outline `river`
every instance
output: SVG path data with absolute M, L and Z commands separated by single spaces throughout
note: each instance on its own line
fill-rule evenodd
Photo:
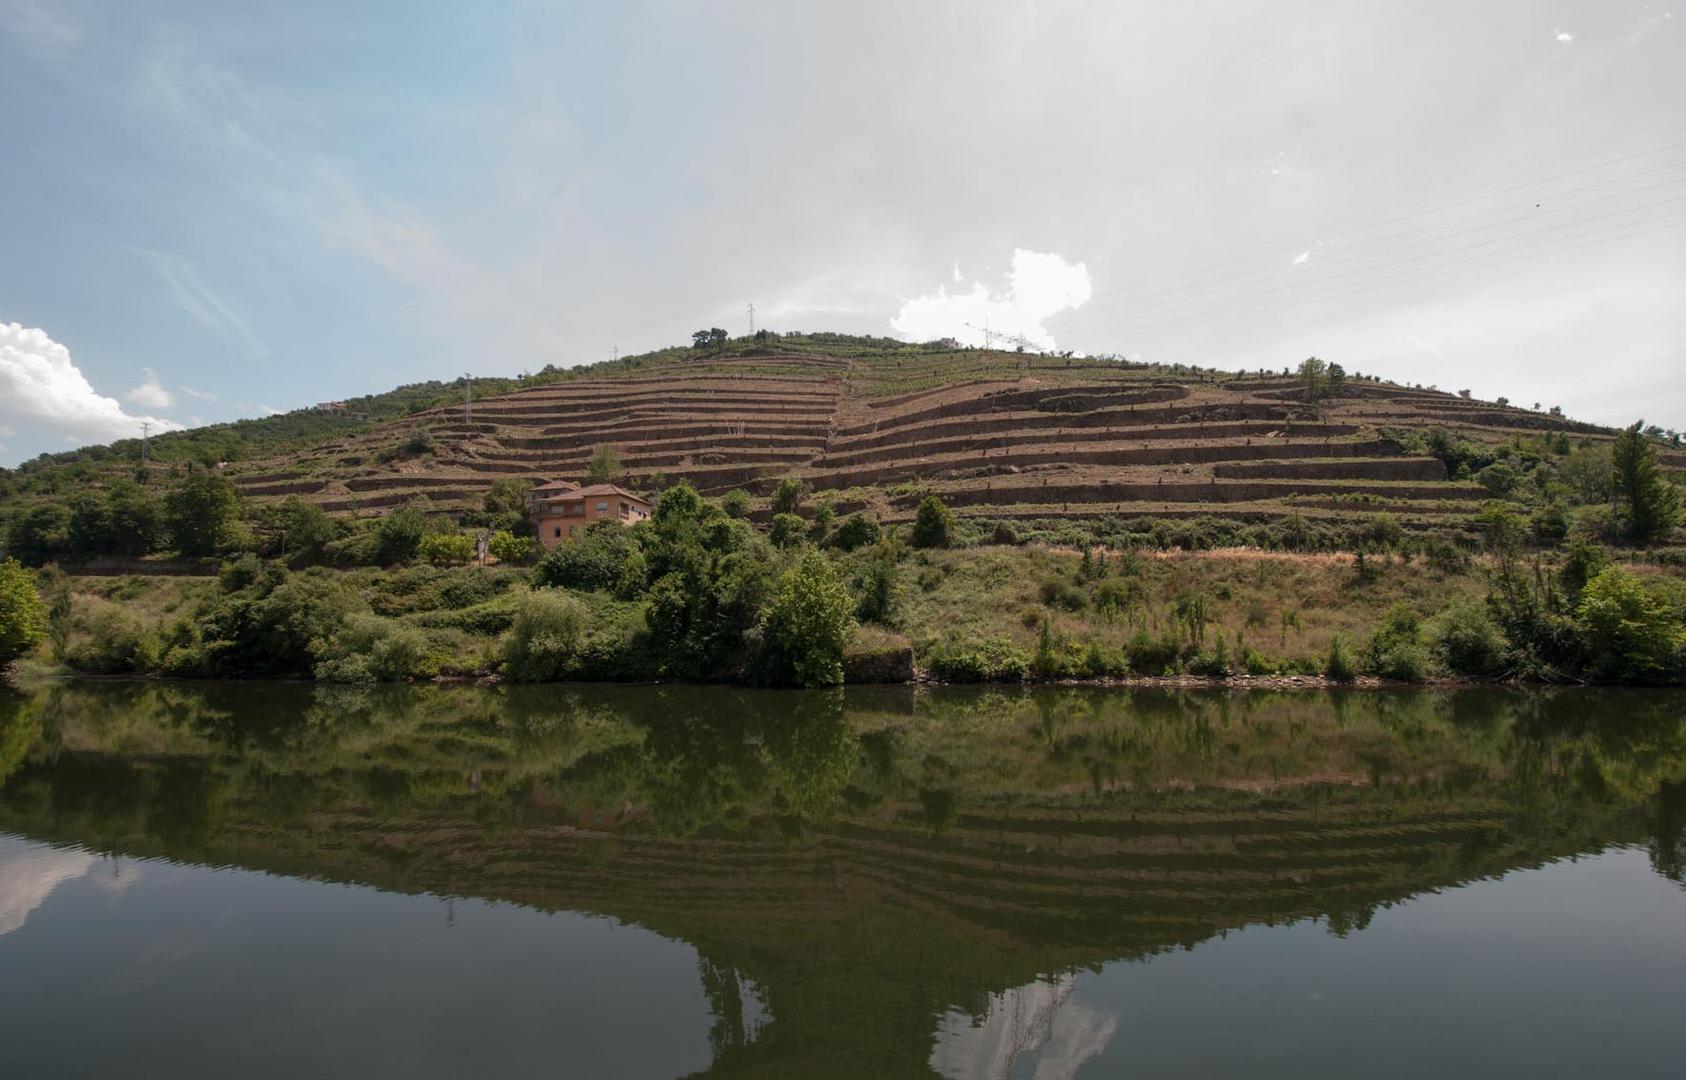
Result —
M 1680 1076 L 1686 1055 L 1686 694 L 1643 690 L 1246 692 L 1097 689 L 870 689 L 783 693 L 688 687 L 318 687 L 296 684 L 46 682 L 0 692 L 0 1044 L 6 1076 L 333 1077 L 1161 1077 Z

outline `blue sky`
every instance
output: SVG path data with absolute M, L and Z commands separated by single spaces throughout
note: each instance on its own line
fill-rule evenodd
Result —
M 1051 346 L 1226 366 L 1285 366 L 1313 352 L 1356 370 L 1555 405 L 1591 419 L 1686 426 L 1685 309 L 1686 49 L 1671 5 L 1615 2 L 1188 5 L 1048 3 L 265 5 L 0 0 L 0 348 L 0 463 L 131 432 L 145 416 L 164 426 L 256 415 L 462 372 L 505 374 L 681 342 L 699 325 L 744 330 L 746 302 L 773 328 L 970 336 L 976 320 Z

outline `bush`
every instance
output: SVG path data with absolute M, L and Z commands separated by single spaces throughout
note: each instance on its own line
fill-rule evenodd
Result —
M 1450 671 L 1459 675 L 1485 677 L 1496 675 L 1504 669 L 1506 644 L 1503 633 L 1484 605 L 1466 601 L 1442 612 L 1435 621 L 1431 635 L 1435 651 L 1441 663 Z
M 1585 587 L 1575 613 L 1575 629 L 1587 657 L 1588 668 L 1595 677 L 1623 681 L 1652 681 L 1681 671 L 1682 652 L 1686 649 L 1686 633 L 1677 614 L 1659 597 L 1651 593 L 1638 577 L 1615 566 L 1600 571 Z
M 777 546 L 786 548 L 799 544 L 803 539 L 808 525 L 798 514 L 785 512 L 774 515 L 769 532 L 769 540 Z
M 14 559 L 0 560 L 0 666 L 5 665 L 39 643 L 46 634 L 48 619 L 47 607 L 41 599 L 31 574 Z
M 762 628 L 763 674 L 768 681 L 781 685 L 828 686 L 843 682 L 842 655 L 855 626 L 852 600 L 827 559 L 820 551 L 809 549 L 796 565 L 779 576 Z
M 154 631 L 137 617 L 117 604 L 91 598 L 81 622 L 87 636 L 69 650 L 66 661 L 75 670 L 97 674 L 137 674 L 153 670 L 158 664 L 161 648 L 159 640 Z
M 466 534 L 458 533 L 436 533 L 424 536 L 418 547 L 418 553 L 421 559 L 434 566 L 459 566 L 467 564 L 474 558 L 476 549 L 475 539 Z
M 936 495 L 929 495 L 919 504 L 911 534 L 911 545 L 920 548 L 941 548 L 951 545 L 954 523 L 952 513 Z
M 66 507 L 57 503 L 39 503 L 13 517 L 7 530 L 7 547 L 13 556 L 27 566 L 40 566 L 68 554 L 71 513 Z
M 417 507 L 409 506 L 398 509 L 381 519 L 372 530 L 375 541 L 374 559 L 381 564 L 389 566 L 409 562 L 415 558 L 427 529 L 426 517 Z
M 488 552 L 500 562 L 514 564 L 524 564 L 531 560 L 537 551 L 538 543 L 533 537 L 524 535 L 518 536 L 506 530 L 500 530 L 493 533 L 488 542 Z
M 1403 605 L 1395 605 L 1385 614 L 1381 623 L 1373 632 L 1367 646 L 1366 657 L 1370 670 L 1384 678 L 1410 682 L 1421 681 L 1427 674 L 1427 655 L 1421 640 L 1421 627 L 1418 615 Z
M 222 547 L 239 508 L 239 497 L 231 479 L 219 472 L 201 469 L 190 473 L 167 492 L 164 498 L 164 524 L 172 544 L 182 555 L 192 557 L 216 554 Z
M 1004 546 L 1016 546 L 1021 542 L 1018 532 L 1011 523 L 1004 521 L 999 521 L 994 526 L 990 535 L 992 544 Z
M 852 515 L 843 521 L 831 535 L 829 543 L 843 551 L 851 551 L 866 545 L 878 542 L 882 535 L 882 530 L 876 518 L 864 511 Z
M 431 656 L 425 637 L 415 629 L 372 614 L 359 614 L 351 616 L 331 638 L 317 647 L 318 659 L 313 672 L 318 680 L 334 682 L 399 681 L 436 674 L 438 666 Z
M 1133 635 L 1125 647 L 1130 669 L 1139 674 L 1153 676 L 1165 676 L 1177 674 L 1182 664 L 1183 646 L 1180 640 L 1174 636 L 1152 637 L 1144 628 Z
M 1057 578 L 1044 579 L 1039 588 L 1039 596 L 1043 604 L 1051 607 L 1073 612 L 1082 611 L 1087 605 L 1087 599 L 1083 591 L 1070 582 Z
M 1324 674 L 1330 680 L 1337 683 L 1349 684 L 1355 681 L 1357 674 L 1356 668 L 1347 653 L 1341 638 L 1337 636 L 1331 640 L 1324 666 Z
M 856 608 L 857 616 L 861 621 L 891 625 L 898 599 L 898 572 L 895 560 L 887 554 L 879 553 L 869 560 L 857 575 L 856 586 L 859 599 Z
M 620 583 L 628 561 L 639 554 L 638 527 L 626 527 L 616 521 L 601 521 L 574 532 L 572 539 L 553 548 L 540 560 L 532 575 L 532 583 L 539 588 L 565 588 L 586 591 L 612 590 Z
M 1213 647 L 1209 650 L 1200 653 L 1187 665 L 1190 673 L 1210 678 L 1227 679 L 1232 673 L 1231 657 L 1224 637 L 1221 633 L 1216 635 Z
M 929 658 L 929 671 L 934 678 L 951 682 L 1021 681 L 1030 669 L 1031 658 L 1017 645 L 1006 639 L 993 637 L 966 643 L 950 638 L 934 648 Z
M 786 477 L 779 482 L 773 496 L 771 505 L 774 513 L 796 514 L 799 510 L 806 487 L 801 480 L 793 477 Z
M 577 598 L 564 594 L 538 591 L 518 597 L 510 631 L 502 646 L 502 657 L 505 674 L 517 682 L 544 682 L 561 679 L 575 658 L 589 621 L 587 611 Z
M 721 498 L 721 507 L 727 515 L 736 519 L 747 519 L 750 513 L 751 505 L 751 499 L 747 492 L 740 489 L 734 489 Z

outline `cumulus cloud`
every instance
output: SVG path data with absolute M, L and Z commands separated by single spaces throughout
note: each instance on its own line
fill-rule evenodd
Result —
M 140 384 L 130 389 L 125 395 L 125 400 L 144 407 L 162 409 L 171 407 L 174 402 L 172 395 L 160 384 L 155 371 L 150 368 L 142 368 L 145 377 Z
M 1561 44 L 1568 44 L 1573 42 L 1574 38 L 1573 34 L 1565 31 L 1561 31 L 1555 34 L 1555 40 Z
M 1058 254 L 1016 249 L 1004 290 L 992 290 L 982 282 L 974 282 L 970 289 L 951 291 L 940 285 L 936 293 L 905 300 L 890 326 L 898 333 L 920 341 L 951 337 L 968 344 L 984 344 L 984 326 L 995 332 L 1021 336 L 1037 348 L 1050 351 L 1056 347 L 1055 339 L 1043 324 L 1054 315 L 1082 307 L 1093 296 L 1092 284 L 1085 263 L 1070 264 Z
M 105 441 L 139 436 L 142 422 L 150 422 L 157 431 L 181 429 L 181 424 L 149 415 L 127 413 L 116 399 L 97 393 L 73 361 L 67 348 L 51 339 L 43 330 L 12 323 L 0 323 L 0 416 L 9 421 L 32 423 L 80 441 Z

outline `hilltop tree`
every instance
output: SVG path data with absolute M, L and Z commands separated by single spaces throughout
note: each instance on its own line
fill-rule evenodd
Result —
M 1679 493 L 1660 473 L 1656 448 L 1642 434 L 1643 421 L 1630 426 L 1618 435 L 1611 449 L 1611 483 L 1624 515 L 1627 535 L 1637 543 L 1647 543 L 1667 536 L 1680 518 Z
M 1306 359 L 1299 367 L 1298 376 L 1304 392 L 1304 399 L 1309 402 L 1315 402 L 1323 396 L 1328 382 L 1329 368 L 1325 361 L 1314 356 Z
M 1344 368 L 1339 363 L 1329 363 L 1327 370 L 1327 391 L 1329 396 L 1336 396 L 1344 390 L 1348 377 Z

